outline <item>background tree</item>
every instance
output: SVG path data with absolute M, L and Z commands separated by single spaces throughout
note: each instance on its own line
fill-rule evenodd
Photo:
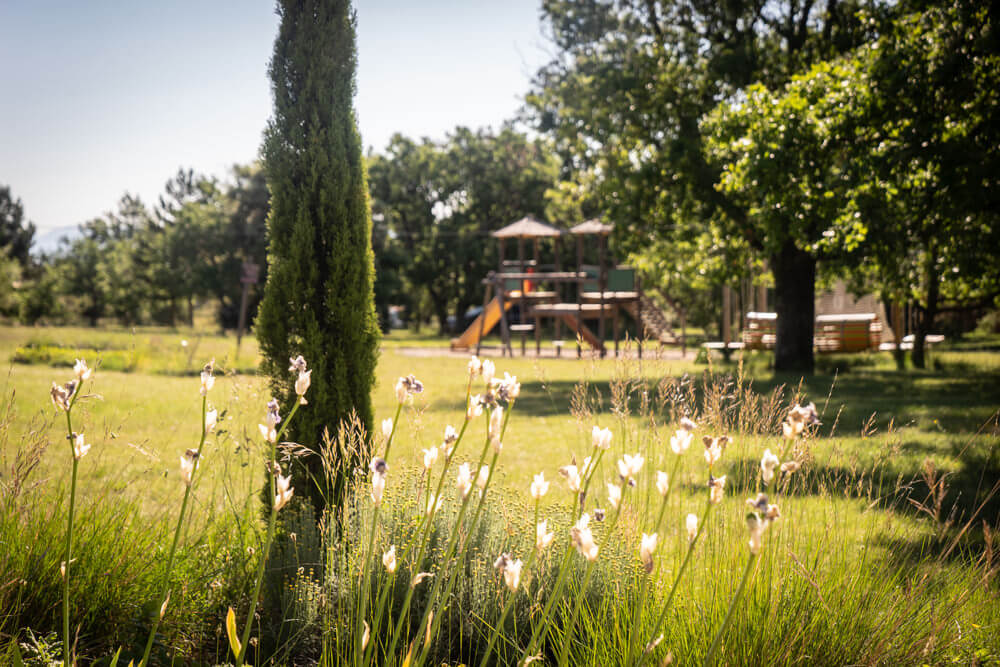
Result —
M 302 353 L 313 369 L 308 408 L 297 421 L 290 437 L 310 446 L 320 447 L 325 428 L 335 435 L 339 424 L 355 414 L 370 434 L 373 421 L 371 398 L 379 334 L 373 303 L 373 266 L 368 188 L 353 106 L 356 64 L 355 17 L 347 0 L 283 0 L 277 4 L 281 22 L 270 67 L 275 112 L 266 129 L 262 153 L 272 195 L 269 219 L 269 275 L 258 314 L 256 330 L 273 391 L 289 405 L 294 398 L 288 358 Z M 325 476 L 318 456 L 304 460 L 312 472 L 311 498 L 317 508 L 340 501 L 353 469 L 367 465 L 368 451 L 344 452 L 332 490 L 323 488 Z M 303 474 L 297 484 L 309 484 Z
M 785 87 L 773 92 L 759 84 L 749 87 L 744 98 L 737 103 L 725 102 L 707 116 L 702 126 L 709 160 L 722 166 L 717 188 L 744 212 L 742 223 L 734 225 L 731 217 L 717 213 L 713 221 L 715 227 L 736 234 L 748 231 L 767 260 L 777 285 L 775 305 L 777 316 L 775 368 L 795 367 L 797 360 L 812 358 L 813 339 L 797 333 L 813 327 L 817 261 L 824 256 L 840 256 L 839 249 L 856 250 L 866 237 L 868 227 L 856 216 L 845 213 L 846 192 L 851 188 L 845 151 L 852 138 L 845 135 L 845 116 L 854 105 L 853 70 L 821 62 L 806 75 L 794 77 Z
M 30 262 L 30 250 L 36 230 L 34 224 L 24 219 L 23 206 L 20 199 L 14 199 L 9 186 L 0 186 L 0 248 L 5 249 L 8 258 L 16 260 L 22 268 L 29 266 Z
M 669 251 L 669 247 L 651 245 L 650 239 L 692 240 L 691 233 L 707 235 L 695 244 L 706 249 L 731 239 L 757 253 L 764 252 L 763 241 L 747 210 L 716 186 L 723 166 L 708 159 L 702 119 L 721 102 L 738 102 L 747 86 L 757 81 L 774 90 L 811 63 L 827 59 L 872 38 L 855 14 L 860 2 L 739 2 L 709 3 L 681 0 L 608 2 L 601 0 L 544 0 L 543 13 L 558 52 L 556 57 L 536 75 L 533 94 L 527 98 L 541 129 L 552 132 L 568 169 L 588 169 L 600 175 L 596 187 L 607 217 L 619 222 L 615 233 L 622 248 L 641 252 L 650 246 Z M 816 267 L 791 240 L 777 252 L 787 270 L 774 277 L 777 298 L 805 311 L 813 297 L 799 288 L 799 272 L 806 276 Z M 813 323 L 801 318 L 778 342 L 775 366 L 781 370 L 811 371 Z M 709 222 L 725 217 L 734 234 L 708 229 Z M 746 261 L 725 263 L 734 276 L 745 271 Z
M 912 361 L 917 368 L 925 367 L 925 340 L 940 313 L 993 305 L 1000 292 L 1000 178 L 1000 40 L 994 7 L 969 0 L 937 4 L 914 3 L 884 30 L 876 48 L 858 52 L 865 77 L 856 79 L 854 181 L 851 206 L 871 229 L 865 250 L 869 261 L 854 275 L 855 283 L 878 291 L 892 301 L 912 304 L 915 316 Z
M 401 269 L 410 288 L 428 294 L 441 333 L 446 333 L 450 314 L 460 327 L 465 313 L 472 306 L 481 305 L 484 288 L 481 281 L 497 264 L 496 244 L 489 233 L 528 214 L 543 218 L 547 207 L 547 192 L 555 186 L 559 169 L 548 141 L 529 138 L 508 125 L 497 131 L 458 127 L 440 143 L 424 139 L 420 142 L 395 134 L 383 154 L 372 156 L 369 161 L 373 208 L 393 236 L 386 245 L 388 252 L 399 247 L 407 258 Z M 419 297 L 407 300 L 414 307 L 419 303 Z

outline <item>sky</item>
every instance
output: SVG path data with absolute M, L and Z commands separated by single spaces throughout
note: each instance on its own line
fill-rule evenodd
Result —
M 265 0 L 225 0 L 161 2 L 2 0 L 0 4 L 0 185 L 8 185 L 40 232 L 78 224 L 113 209 L 125 191 L 139 195 L 150 206 L 180 166 L 223 178 L 231 164 L 254 161 L 271 108 L 270 83 L 266 71 L 278 25 L 273 3 Z M 549 58 L 550 49 L 541 32 L 539 0 L 355 0 L 358 16 L 357 115 L 364 148 L 382 149 L 394 133 L 439 139 L 456 126 L 495 126 L 517 113 L 534 72 Z

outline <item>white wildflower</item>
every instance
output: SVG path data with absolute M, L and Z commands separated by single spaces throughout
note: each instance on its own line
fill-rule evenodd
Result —
M 290 476 L 285 476 L 278 474 L 276 481 L 276 495 L 274 500 L 275 506 L 275 511 L 280 511 L 289 502 L 293 495 L 294 489 L 290 487 Z
M 73 451 L 75 460 L 79 461 L 90 449 L 92 445 L 85 443 L 85 442 L 83 433 L 77 434 L 74 433 L 72 437 L 73 441 Z
M 531 484 L 530 489 L 531 495 L 534 500 L 540 500 L 549 490 L 550 483 L 545 480 L 543 471 L 538 474 L 534 475 L 532 484 Z
M 609 504 L 616 509 L 618 508 L 622 498 L 622 487 L 612 483 L 608 483 L 607 487 L 608 489 Z
M 653 566 L 653 552 L 656 550 L 658 541 L 658 533 L 649 534 L 643 533 L 641 538 L 640 551 L 640 559 L 644 566 L 647 573 L 652 572 Z
M 541 551 L 548 547 L 554 538 L 554 532 L 547 532 L 547 520 L 543 520 L 536 525 L 536 548 Z
M 382 560 L 384 567 L 389 574 L 394 574 L 397 568 L 396 551 L 395 545 L 392 545 L 383 555 Z
M 608 428 L 602 429 L 595 425 L 592 429 L 592 444 L 595 449 L 607 450 L 610 448 L 612 437 L 612 431 Z

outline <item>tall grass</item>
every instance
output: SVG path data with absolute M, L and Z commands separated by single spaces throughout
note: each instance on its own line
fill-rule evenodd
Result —
M 575 453 L 529 474 L 504 462 L 526 448 L 551 446 L 528 435 L 531 416 L 516 380 L 472 364 L 462 397 L 440 397 L 452 407 L 453 435 L 418 433 L 419 442 L 389 446 L 405 436 L 400 425 L 421 422 L 421 407 L 412 405 L 415 378 L 401 378 L 385 431 L 372 437 L 347 423 L 323 442 L 276 447 L 280 435 L 244 433 L 237 442 L 245 464 L 319 455 L 332 476 L 351 451 L 378 445 L 372 467 L 354 472 L 346 502 L 317 517 L 303 503 L 259 513 L 253 481 L 224 489 L 228 514 L 171 534 L 164 516 L 142 515 L 137 501 L 121 502 L 113 493 L 89 494 L 80 506 L 70 607 L 79 635 L 80 659 L 109 654 L 124 645 L 123 656 L 139 656 L 146 636 L 156 635 L 149 663 L 244 660 L 252 664 L 392 665 L 544 663 L 562 665 L 679 664 L 927 664 L 1000 660 L 1000 603 L 997 598 L 996 485 L 970 482 L 928 458 L 915 475 L 900 464 L 900 438 L 891 432 L 874 439 L 867 431 L 845 451 L 844 437 L 821 436 L 817 425 L 783 436 L 792 406 L 805 402 L 802 386 L 759 392 L 738 366 L 735 373 L 649 380 L 631 363 L 620 363 L 603 393 L 587 376 L 570 391 L 569 442 L 552 451 Z M 63 505 L 39 503 L 66 485 L 58 478 L 32 485 L 50 428 L 39 421 L 34 443 L 4 444 L 3 513 L 0 517 L 0 581 L 0 633 L 22 642 L 58 627 L 60 544 L 66 519 Z M 974 438 L 960 456 L 974 453 L 992 466 L 995 446 Z M 226 612 L 246 622 L 228 657 Z M 769 503 L 781 510 L 761 536 L 747 530 L 763 520 Z M 538 547 L 537 526 L 542 520 L 555 537 L 544 549 Z M 534 472 L 542 472 L 551 485 L 545 494 L 531 490 Z M 790 467 L 785 473 L 761 461 L 767 449 Z M 162 628 L 155 630 L 164 590 L 172 591 Z M 817 399 L 826 432 L 839 417 Z M 408 454 L 423 446 L 435 453 L 415 462 Z M 176 543 L 176 573 L 163 564 Z M 614 434 L 608 442 L 598 437 L 594 424 Z M 769 498 L 762 506 L 747 507 L 763 491 Z M 222 467 L 225 455 L 205 460 Z

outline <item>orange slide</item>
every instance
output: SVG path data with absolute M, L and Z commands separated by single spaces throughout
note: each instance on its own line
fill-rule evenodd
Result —
M 487 334 L 496 326 L 500 319 L 500 303 L 498 298 L 494 297 L 488 304 L 486 308 L 458 338 L 452 339 L 451 344 L 451 349 L 468 349 L 477 344 L 479 340 L 481 326 L 483 337 Z M 507 293 L 504 304 L 505 310 L 509 310 L 519 295 L 517 291 Z

